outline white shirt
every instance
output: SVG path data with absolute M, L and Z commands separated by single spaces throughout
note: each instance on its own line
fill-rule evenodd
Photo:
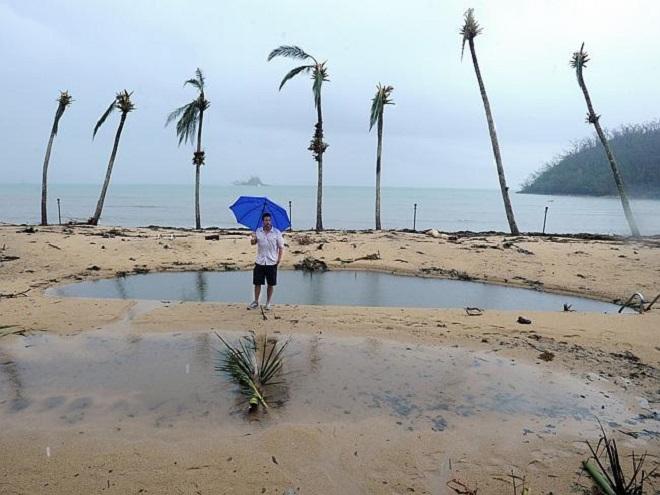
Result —
M 277 264 L 279 250 L 284 248 L 284 243 L 282 233 L 277 228 L 273 227 L 267 232 L 261 227 L 255 231 L 257 239 L 257 252 L 256 263 L 262 265 L 273 265 Z

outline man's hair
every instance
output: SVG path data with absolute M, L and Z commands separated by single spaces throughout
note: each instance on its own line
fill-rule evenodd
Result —
M 272 218 L 272 215 L 268 212 L 264 212 L 262 215 L 262 220 L 263 220 L 268 217 L 268 218 Z

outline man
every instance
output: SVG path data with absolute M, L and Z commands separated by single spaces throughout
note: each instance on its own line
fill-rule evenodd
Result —
M 261 292 L 261 286 L 267 281 L 267 300 L 264 310 L 271 310 L 271 302 L 274 289 L 277 283 L 277 269 L 283 255 L 284 249 L 284 243 L 281 231 L 272 226 L 272 216 L 267 212 L 262 215 L 262 224 L 264 225 L 251 234 L 251 245 L 257 245 L 257 256 L 253 273 L 254 295 L 254 299 L 250 304 L 247 309 L 256 309 L 259 305 L 259 300 Z

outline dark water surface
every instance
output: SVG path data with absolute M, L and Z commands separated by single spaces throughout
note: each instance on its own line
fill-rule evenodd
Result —
M 391 307 L 452 308 L 476 307 L 487 309 L 514 310 L 563 311 L 563 304 L 570 304 L 575 311 L 616 313 L 618 306 L 608 303 L 579 297 L 553 294 L 530 289 L 514 288 L 485 283 L 425 278 L 361 271 L 333 271 L 322 273 L 280 270 L 278 277 L 278 286 L 274 302 L 278 304 L 328 305 Z M 48 292 L 53 296 L 70 297 L 169 300 L 240 303 L 251 301 L 252 281 L 252 272 L 163 272 L 127 276 L 118 278 L 84 282 L 58 287 Z

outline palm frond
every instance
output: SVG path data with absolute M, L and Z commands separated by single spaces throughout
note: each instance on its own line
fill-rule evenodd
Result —
M 305 66 L 300 66 L 293 69 L 285 75 L 279 87 L 279 90 L 281 90 L 285 83 L 300 73 L 304 71 L 308 72 L 309 71 L 315 66 L 312 65 L 303 65 Z
M 268 56 L 267 60 L 270 61 L 274 58 L 279 56 L 296 59 L 306 59 L 311 58 L 316 64 L 316 59 L 297 46 L 282 45 L 282 46 L 272 50 Z
M 583 42 L 579 51 L 573 53 L 572 57 L 569 63 L 570 66 L 575 69 L 578 75 L 582 73 L 583 68 L 585 68 L 590 59 L 589 58 L 588 53 L 584 51 L 584 42 Z
M 378 84 L 376 93 L 372 101 L 369 130 L 371 130 L 376 122 L 383 116 L 384 106 L 387 105 L 393 105 L 394 103 L 390 96 L 394 88 L 391 86 L 383 86 Z
M 130 99 L 133 93 L 125 90 L 117 94 L 116 99 L 116 106 L 123 114 L 127 114 L 135 109 L 134 103 Z
M 193 144 L 199 118 L 199 108 L 197 104 L 197 100 L 196 100 L 185 106 L 180 118 L 177 123 L 176 127 L 176 131 L 178 138 L 178 144 L 180 145 L 187 141 Z
M 313 81 L 313 91 L 315 104 L 315 108 L 319 109 L 318 108 L 321 103 L 321 93 L 322 83 L 329 80 L 327 70 L 325 66 L 326 62 L 320 63 L 322 64 L 317 64 L 314 68 L 312 76 Z
M 462 41 L 461 60 L 463 59 L 465 43 L 468 41 L 472 40 L 482 32 L 483 30 L 479 25 L 474 16 L 474 8 L 469 8 L 464 14 L 464 24 L 459 32 L 462 36 Z
M 98 130 L 103 124 L 107 119 L 108 117 L 116 107 L 116 99 L 115 99 L 102 115 L 95 126 L 93 132 L 93 138 L 94 138 Z
M 167 116 L 165 126 L 167 127 L 171 122 L 175 120 L 185 111 L 188 106 L 194 103 L 194 102 L 182 106 L 178 108 L 173 111 Z
M 205 79 L 202 72 L 200 68 L 196 68 L 195 77 L 188 80 L 184 82 L 184 86 L 189 84 L 195 87 L 201 92 L 204 90 L 205 83 Z
M 264 391 L 266 387 L 282 383 L 274 380 L 283 368 L 283 353 L 289 342 L 288 340 L 281 345 L 275 340 L 270 340 L 266 335 L 259 344 L 254 334 L 241 338 L 237 345 L 232 345 L 216 333 L 216 335 L 224 345 L 221 362 L 216 366 L 216 370 L 226 373 L 237 382 L 242 393 L 249 398 L 250 409 L 253 410 L 261 404 L 266 410 L 268 406 Z M 259 360 L 259 346 L 262 347 Z

